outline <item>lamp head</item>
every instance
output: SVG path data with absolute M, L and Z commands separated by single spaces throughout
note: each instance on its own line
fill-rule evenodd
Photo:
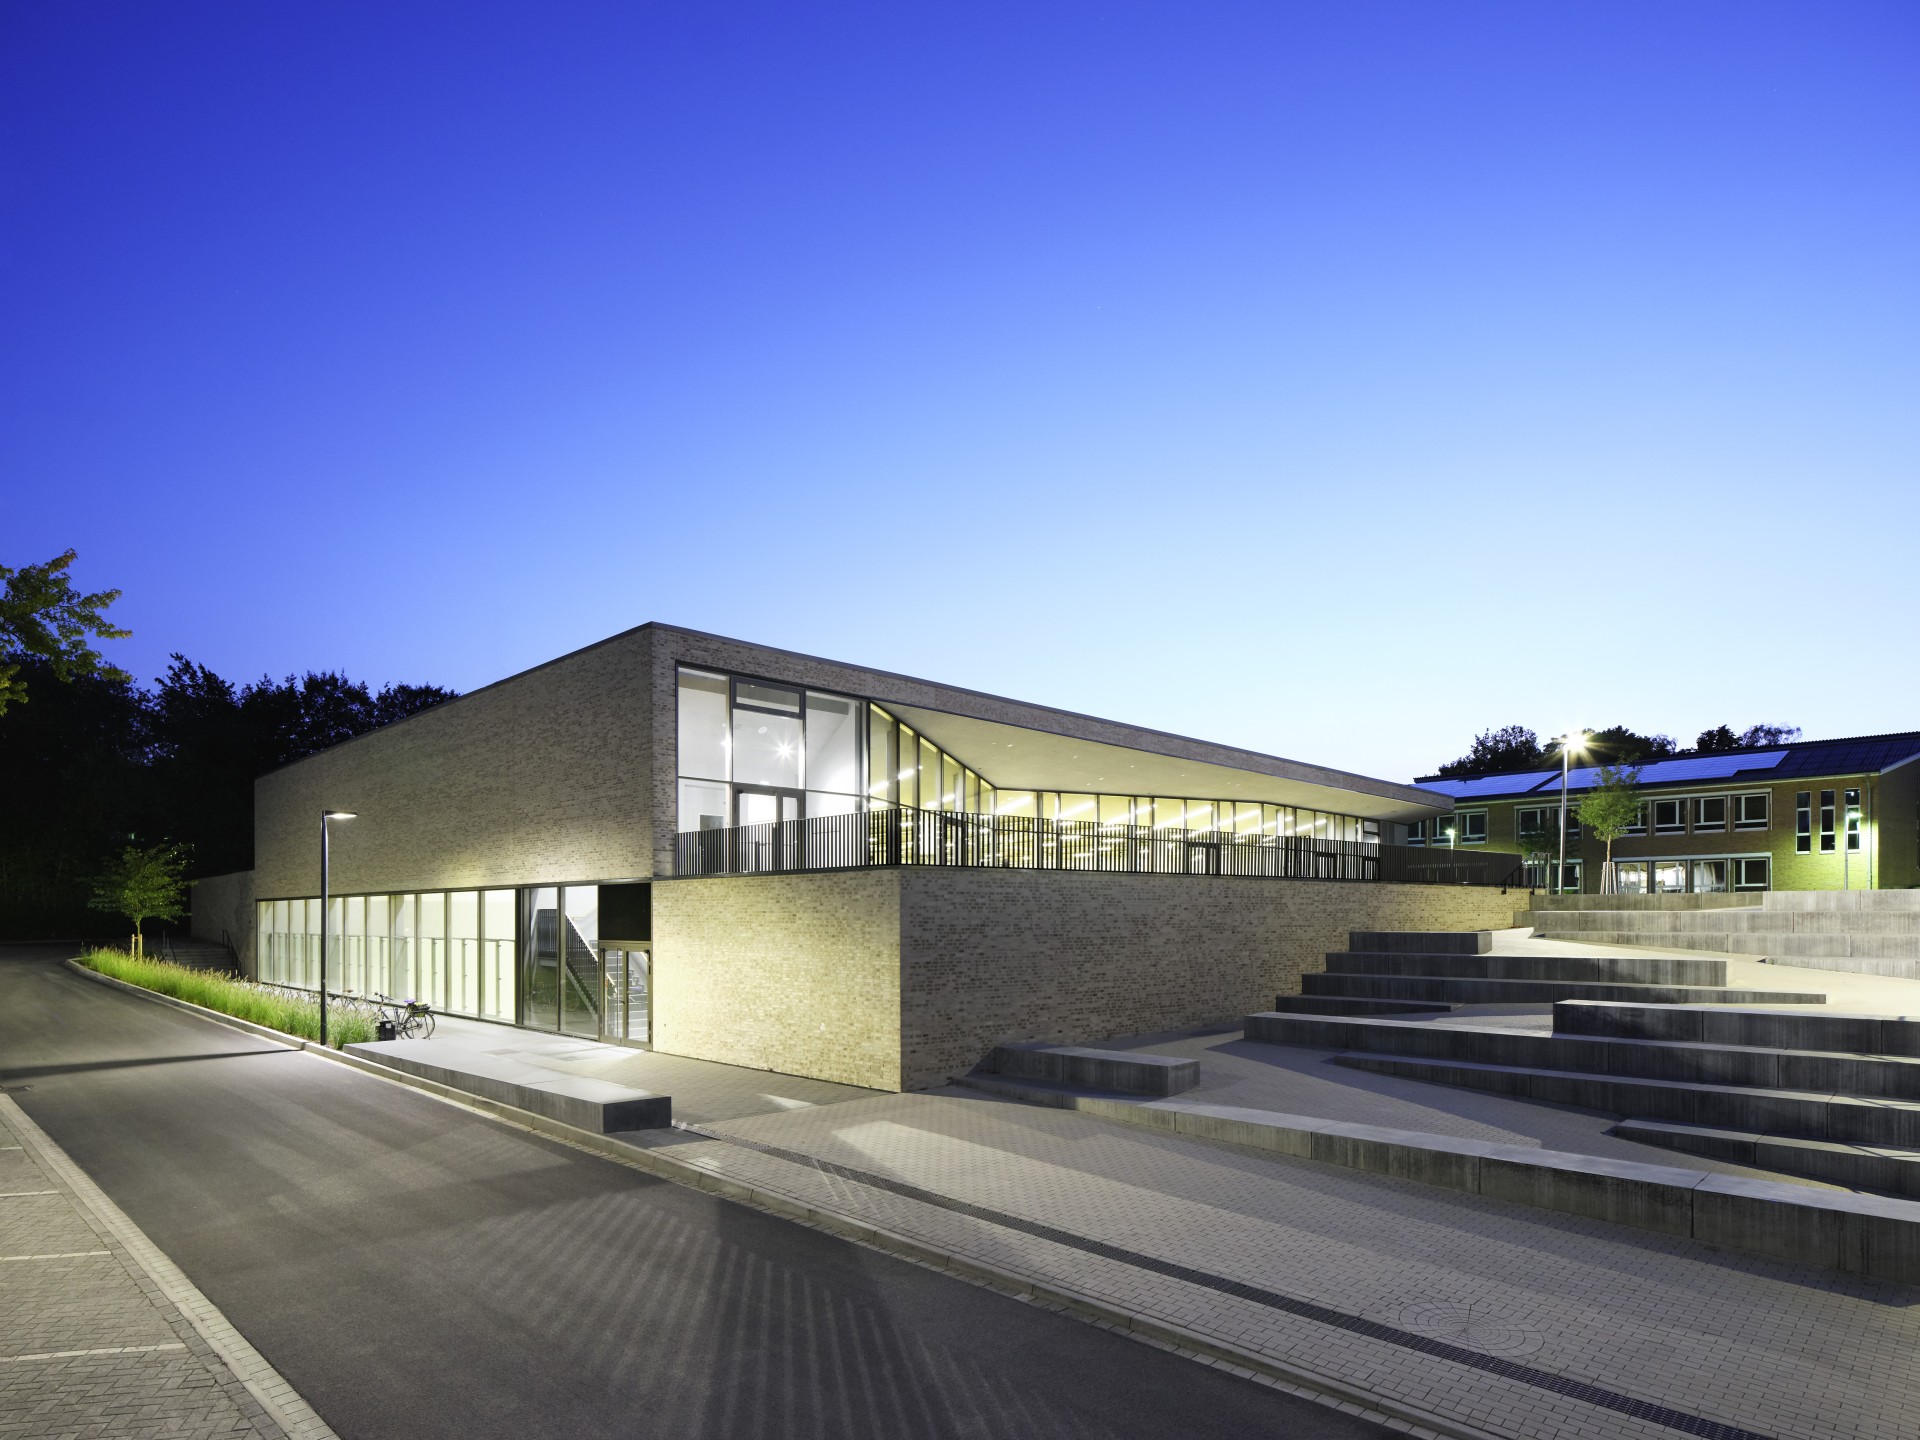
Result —
M 323 820 L 350 820 L 357 817 L 357 812 L 328 810 L 323 812 Z

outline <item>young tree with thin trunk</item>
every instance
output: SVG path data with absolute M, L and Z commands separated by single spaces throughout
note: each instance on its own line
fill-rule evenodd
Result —
M 178 921 L 185 912 L 185 857 L 178 846 L 166 844 L 148 847 L 127 846 L 96 880 L 90 908 L 126 917 L 134 927 L 129 950 L 137 959 L 143 955 L 142 926 L 147 919 Z
M 1612 845 L 1624 832 L 1640 823 L 1645 803 L 1637 786 L 1641 770 L 1636 766 L 1602 766 L 1597 773 L 1595 785 L 1581 799 L 1576 810 L 1579 823 L 1605 844 L 1605 857 L 1602 875 L 1602 893 L 1614 893 Z

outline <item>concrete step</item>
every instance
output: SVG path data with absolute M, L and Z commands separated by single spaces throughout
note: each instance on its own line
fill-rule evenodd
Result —
M 1595 1075 L 1920 1101 L 1920 1058 L 1661 1040 L 1545 1034 L 1532 1030 L 1362 1017 L 1305 1016 L 1268 1013 L 1245 1017 L 1245 1038 L 1256 1042 Z
M 588 1077 L 563 1074 L 521 1061 L 484 1055 L 442 1041 L 396 1040 L 345 1045 L 345 1053 L 599 1134 L 671 1126 L 671 1097 Z
M 1699 1003 L 1809 1005 L 1825 1003 L 1824 994 L 1591 982 L 1456 978 L 1448 977 L 1308 973 L 1302 976 L 1302 992 L 1309 995 L 1472 1004 L 1503 1003 L 1549 1003 L 1570 999 L 1637 1001 L 1648 1003 Z
M 1592 1156 L 1183 1100 L 1144 1100 L 1087 1094 L 1040 1082 L 974 1074 L 955 1083 L 1036 1104 L 1073 1109 L 1116 1122 L 1281 1154 L 1517 1204 L 1697 1240 L 1712 1246 L 1907 1283 L 1920 1282 L 1920 1203 Z
M 1920 1102 L 1832 1093 L 1776 1090 L 1384 1055 L 1349 1050 L 1334 1057 L 1335 1063 L 1369 1072 L 1487 1091 L 1544 1103 L 1559 1104 L 1621 1117 L 1645 1118 L 1692 1125 L 1874 1145 L 1920 1146 Z
M 1274 1011 L 1282 1013 L 1336 1016 L 1376 1016 L 1418 1013 L 1449 1013 L 1455 1006 L 1444 1003 L 1403 1000 L 1385 1000 L 1335 996 L 1302 995 L 1276 996 Z
M 1575 932 L 1627 930 L 1642 933 L 1741 933 L 1795 935 L 1869 935 L 1920 936 L 1920 910 L 1907 909 L 1879 911 L 1826 909 L 1798 910 L 1744 908 L 1740 909 L 1647 911 L 1637 910 L 1529 911 L 1527 922 L 1538 931 Z
M 988 1073 L 1044 1081 L 1102 1091 L 1166 1096 L 1189 1090 L 1200 1082 L 1199 1060 L 1130 1051 L 1103 1050 L 1085 1047 L 1035 1044 L 996 1046 L 978 1068 Z
M 1609 1134 L 1651 1145 L 1760 1169 L 1771 1170 L 1861 1190 L 1909 1198 L 1920 1197 L 1920 1149 L 1864 1145 L 1646 1120 L 1630 1119 L 1612 1127 Z
M 1326 972 L 1383 975 L 1422 975 L 1476 978 L 1581 981 L 1721 987 L 1726 984 L 1726 961 L 1711 959 L 1594 955 L 1472 955 L 1350 951 L 1325 954 Z
M 1920 1020 L 1879 1015 L 1741 1009 L 1722 1005 L 1663 1005 L 1580 1000 L 1555 1002 L 1553 1018 L 1555 1034 L 1667 1041 L 1679 1041 L 1886 1056 L 1920 1057 Z
M 1350 931 L 1348 948 L 1355 951 L 1436 953 L 1472 955 L 1488 953 L 1492 946 L 1492 931 L 1440 932 Z

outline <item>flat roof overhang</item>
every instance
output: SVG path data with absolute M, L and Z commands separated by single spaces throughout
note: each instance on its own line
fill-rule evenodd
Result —
M 1284 759 L 1169 735 L 1162 750 L 1129 747 L 884 700 L 887 709 L 1000 788 L 1252 801 L 1325 810 L 1364 818 L 1405 823 L 1451 812 L 1455 802 L 1444 794 Z

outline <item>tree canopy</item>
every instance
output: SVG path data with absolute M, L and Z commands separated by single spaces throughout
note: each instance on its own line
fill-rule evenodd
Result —
M 452 697 L 455 692 L 431 685 L 389 685 L 377 690 L 335 672 L 320 672 L 237 685 L 178 654 L 151 692 L 106 667 L 59 685 L 48 658 L 17 651 L 0 655 L 32 689 L 35 698 L 0 717 L 0 883 L 0 934 L 84 933 L 89 924 L 90 887 L 104 860 L 129 845 L 181 844 L 187 851 L 189 877 L 250 868 L 253 862 L 253 782 L 257 776 Z
M 95 880 L 90 903 L 92 909 L 126 918 L 133 926 L 131 950 L 136 957 L 143 953 L 142 927 L 149 918 L 176 922 L 185 914 L 185 857 L 178 845 L 162 844 L 147 846 L 127 845 Z
M 68 683 L 78 677 L 99 674 L 111 679 L 129 679 L 124 672 L 106 664 L 88 640 L 127 638 L 131 632 L 108 623 L 104 611 L 121 595 L 118 589 L 87 594 L 76 591 L 67 572 L 78 552 L 70 549 L 48 562 L 16 568 L 0 566 L 0 656 L 13 651 L 45 661 L 47 673 L 55 680 Z M 0 661 L 0 715 L 28 698 L 21 660 L 10 657 Z
M 1728 726 L 1723 724 L 1703 732 L 1696 738 L 1694 752 L 1704 754 L 1723 753 L 1744 749 L 1770 747 L 1798 739 L 1802 732 L 1799 726 L 1756 724 L 1737 734 Z
M 1543 763 L 1544 752 L 1536 732 L 1521 725 L 1510 725 L 1500 729 L 1486 731 L 1476 737 L 1467 755 L 1439 767 L 1438 775 L 1450 778 L 1462 778 L 1536 768 Z
M 1708 754 L 1787 743 L 1800 737 L 1800 727 L 1762 724 L 1737 733 L 1725 724 L 1701 733 L 1692 749 L 1683 749 L 1667 734 L 1643 734 L 1621 724 L 1588 732 L 1583 750 L 1575 752 L 1574 763 L 1634 767 L 1652 761 L 1693 753 Z M 1543 742 L 1534 730 L 1521 725 L 1510 725 L 1478 734 L 1467 754 L 1438 768 L 1436 774 L 1443 778 L 1465 778 L 1558 767 L 1561 763 L 1561 737 L 1555 734 Z

